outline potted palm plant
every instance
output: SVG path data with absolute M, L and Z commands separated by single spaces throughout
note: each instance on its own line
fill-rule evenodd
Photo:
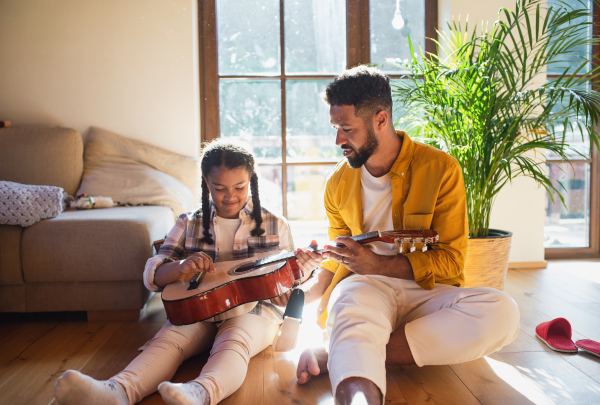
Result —
M 486 285 L 502 289 L 506 275 L 511 233 L 488 228 L 494 201 L 500 190 L 518 176 L 528 176 L 545 188 L 551 197 L 557 193 L 564 205 L 563 198 L 547 172 L 544 155 L 551 153 L 567 162 L 570 156 L 582 153 L 569 143 L 569 137 L 577 133 L 590 139 L 598 148 L 599 138 L 596 127 L 600 116 L 600 94 L 594 89 L 598 79 L 598 68 L 591 68 L 591 51 L 582 59 L 573 58 L 576 49 L 590 49 L 599 40 L 591 36 L 591 12 L 585 2 L 572 5 L 555 0 L 555 6 L 545 7 L 541 0 L 518 0 L 514 10 L 500 9 L 498 19 L 491 28 L 470 29 L 458 21 L 449 22 L 447 31 L 438 31 L 437 54 L 417 55 L 411 43 L 412 60 L 404 62 L 409 74 L 393 86 L 393 94 L 407 111 L 402 120 L 405 131 L 416 139 L 444 150 L 457 159 L 462 168 L 466 188 L 470 237 L 465 268 L 466 286 Z M 559 76 L 539 83 L 550 66 L 563 72 Z

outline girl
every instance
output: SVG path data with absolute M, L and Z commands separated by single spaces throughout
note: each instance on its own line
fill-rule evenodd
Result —
M 142 347 L 143 352 L 122 371 L 107 381 L 99 381 L 73 370 L 68 370 L 56 381 L 55 396 L 61 405 L 89 404 L 118 405 L 135 404 L 158 389 L 166 404 L 216 404 L 237 390 L 244 381 L 249 359 L 270 345 L 282 321 L 282 311 L 274 305 L 285 306 L 289 293 L 271 300 L 248 303 L 232 309 L 205 321 L 189 325 L 175 326 L 167 321 L 157 335 Z M 293 250 L 292 236 L 286 221 L 261 207 L 253 154 L 234 144 L 218 140 L 206 145 L 201 162 L 202 182 L 202 210 L 181 215 L 156 256 L 148 260 L 144 274 L 144 284 L 152 291 L 160 291 L 162 287 L 177 280 L 183 273 L 207 271 L 214 272 L 213 262 L 243 259 L 265 251 L 284 249 Z M 212 346 L 211 354 L 199 377 L 185 384 L 175 384 L 169 382 L 180 364 L 186 359 L 208 350 Z M 320 255 L 298 249 L 296 253 L 298 264 L 306 275 L 319 266 Z M 249 186 L 253 197 L 248 197 Z

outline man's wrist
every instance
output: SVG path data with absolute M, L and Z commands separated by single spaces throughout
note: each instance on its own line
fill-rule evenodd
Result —
M 380 255 L 380 260 L 378 264 L 377 274 L 394 278 L 410 280 L 414 280 L 414 276 L 410 262 L 405 255 L 393 255 L 395 256 Z
M 380 259 L 378 262 L 376 271 L 378 275 L 389 277 L 397 277 L 395 269 L 397 264 L 396 261 L 396 256 L 379 255 Z

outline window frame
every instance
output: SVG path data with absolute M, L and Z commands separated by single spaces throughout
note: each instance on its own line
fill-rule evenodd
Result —
M 572 159 L 573 162 L 590 164 L 589 203 L 589 246 L 578 248 L 545 248 L 545 259 L 549 260 L 564 259 L 579 259 L 600 258 L 600 154 L 597 147 L 592 143 L 589 159 Z M 600 28 L 597 23 L 600 19 L 600 8 L 596 2 L 592 0 L 593 14 L 592 36 L 597 38 L 600 34 Z M 600 55 L 600 44 L 593 45 L 592 54 L 596 55 Z M 547 162 L 556 163 L 560 163 L 561 159 L 547 159 Z M 547 78 L 553 78 L 558 77 L 558 75 L 547 74 Z M 597 82 L 592 87 L 596 90 L 600 90 Z M 598 61 L 592 60 L 593 67 L 598 66 Z
M 285 75 L 285 51 L 284 0 L 279 0 L 280 10 L 280 35 L 281 53 L 280 60 L 281 70 L 279 75 L 241 75 L 237 76 L 227 75 L 219 76 L 218 71 L 218 61 L 216 11 L 216 0 L 199 0 L 198 4 L 199 16 L 199 50 L 201 142 L 209 141 L 217 138 L 220 134 L 219 117 L 219 79 L 233 79 L 238 78 L 264 80 L 280 80 L 281 86 L 282 130 L 282 154 L 280 163 L 265 163 L 258 166 L 277 166 L 281 168 L 283 214 L 287 219 L 287 196 L 288 192 L 287 175 L 288 167 L 297 166 L 320 166 L 329 165 L 332 169 L 338 161 L 312 161 L 288 162 L 286 154 L 286 80 L 319 79 L 333 79 L 335 75 Z M 346 0 L 346 46 L 347 64 L 349 68 L 362 64 L 370 63 L 369 10 L 369 0 Z M 437 37 L 438 9 L 437 0 L 425 0 L 425 31 L 426 41 L 425 48 L 427 52 L 435 52 L 435 41 Z M 399 78 L 402 74 L 389 74 L 392 79 Z
M 287 218 L 287 196 L 288 192 L 287 171 L 289 166 L 312 165 L 316 166 L 327 165 L 333 166 L 336 162 L 321 161 L 317 162 L 288 162 L 286 154 L 286 98 L 285 79 L 334 79 L 331 75 L 285 75 L 285 39 L 283 11 L 283 0 L 280 0 L 280 12 L 281 74 L 276 76 L 218 76 L 216 9 L 216 0 L 198 0 L 199 17 L 199 45 L 201 142 L 209 141 L 219 137 L 219 78 L 279 79 L 281 83 L 282 132 L 282 156 L 281 163 L 260 164 L 263 166 L 276 166 L 281 168 L 283 213 Z M 599 258 L 600 252 L 600 153 L 593 144 L 589 160 L 576 160 L 590 163 L 590 215 L 589 248 L 545 248 L 545 259 Z M 347 64 L 348 68 L 363 64 L 370 63 L 369 10 L 369 0 L 346 0 L 346 14 Z M 437 40 L 438 14 L 438 0 L 425 0 L 425 33 L 426 39 L 425 50 L 429 53 L 436 53 L 434 40 Z M 600 21 L 600 7 L 593 1 L 593 21 Z M 600 27 L 596 23 L 593 27 L 593 36 L 600 36 Z M 600 55 L 600 45 L 596 44 L 593 50 L 594 55 Z M 392 79 L 400 78 L 402 74 L 387 74 Z

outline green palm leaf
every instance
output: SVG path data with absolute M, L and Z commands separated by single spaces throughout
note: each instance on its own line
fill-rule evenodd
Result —
M 600 139 L 597 130 L 600 117 L 600 94 L 588 86 L 599 81 L 600 68 L 588 69 L 592 55 L 563 68 L 561 74 L 540 86 L 536 81 L 550 66 L 555 70 L 581 46 L 590 47 L 599 41 L 588 35 L 591 24 L 590 11 L 583 2 L 575 6 L 560 2 L 557 6 L 545 8 L 541 0 L 518 0 L 513 11 L 502 8 L 491 29 L 469 29 L 468 25 L 455 20 L 448 23 L 448 30 L 438 32 L 437 54 L 417 56 L 409 37 L 412 60 L 407 66 L 410 74 L 393 87 L 394 97 L 410 111 L 403 117 L 406 133 L 419 140 L 445 150 L 460 162 L 465 180 L 470 231 L 471 237 L 487 236 L 492 205 L 500 190 L 518 176 L 528 176 L 546 189 L 551 197 L 556 193 L 565 204 L 560 191 L 549 179 L 543 157 L 549 153 L 556 154 L 568 162 L 568 156 L 582 154 L 567 142 L 569 130 L 588 138 L 598 147 Z M 569 24 L 583 18 L 589 22 Z

